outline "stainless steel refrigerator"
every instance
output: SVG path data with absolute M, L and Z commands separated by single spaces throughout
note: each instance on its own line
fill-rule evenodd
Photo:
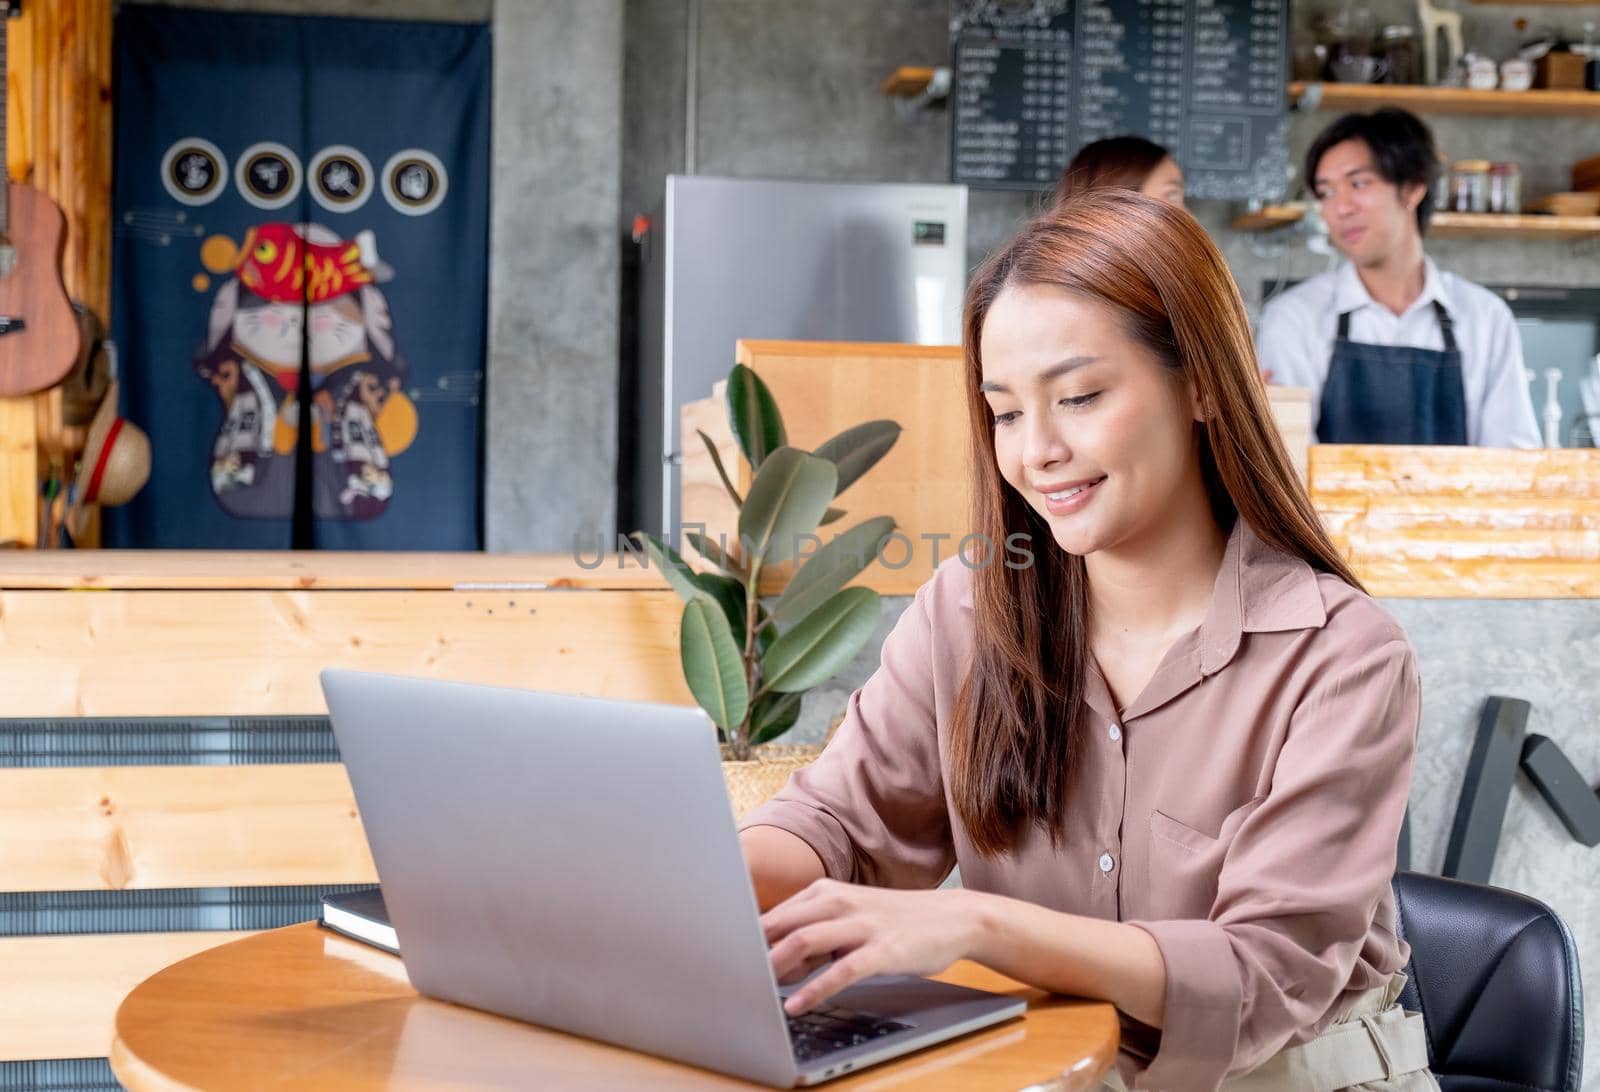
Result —
M 845 340 L 958 345 L 966 268 L 967 187 L 956 185 L 820 183 L 669 175 L 662 207 L 641 240 L 637 367 L 622 420 L 626 437 L 619 474 L 619 521 L 623 530 L 654 529 L 676 540 L 679 520 L 680 406 L 706 396 L 734 365 L 737 339 Z

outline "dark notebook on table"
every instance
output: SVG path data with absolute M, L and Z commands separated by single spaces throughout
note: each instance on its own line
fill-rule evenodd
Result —
M 323 896 L 318 922 L 321 926 L 399 956 L 398 942 L 379 887 L 364 890 Z

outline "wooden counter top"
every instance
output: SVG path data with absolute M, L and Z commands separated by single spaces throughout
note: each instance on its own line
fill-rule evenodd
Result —
M 1309 448 L 1308 483 L 1311 498 L 1335 542 L 1374 596 L 1458 598 L 1600 598 L 1600 450 L 1314 445 Z M 183 590 L 664 590 L 661 574 L 617 554 L 611 542 L 596 567 L 594 555 L 542 554 L 201 551 L 0 551 L 0 590 L 65 589 Z M 938 501 L 908 533 L 942 530 L 961 538 L 966 517 L 964 490 L 930 492 Z M 873 565 L 862 582 L 888 595 L 910 594 L 932 568 L 891 570 Z
M 645 570 L 630 558 L 622 565 L 611 542 L 599 564 L 589 569 L 597 555 L 586 551 L 582 563 L 570 554 L 535 554 L 303 551 L 76 550 L 0 551 L 0 590 L 57 589 L 198 590 L 442 590 L 446 591 L 572 589 L 605 590 L 662 590 L 668 586 L 656 570 Z
M 1514 450 L 1456 447 L 1317 445 L 1310 447 L 1310 494 L 1334 542 L 1374 596 L 1448 598 L 1600 598 L 1600 449 L 1548 449 Z

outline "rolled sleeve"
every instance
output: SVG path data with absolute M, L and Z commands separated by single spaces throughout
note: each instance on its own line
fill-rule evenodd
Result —
M 1336 1016 L 1335 1005 L 1352 981 L 1374 919 L 1395 867 L 1396 845 L 1410 782 L 1420 710 L 1420 687 L 1411 647 L 1391 621 L 1380 628 L 1359 624 L 1336 627 L 1335 650 L 1294 710 L 1265 801 L 1245 819 L 1227 850 L 1209 920 L 1133 922 L 1155 938 L 1167 966 L 1161 1049 L 1134 1086 L 1141 1089 L 1213 1090 L 1228 1076 L 1250 1071 L 1290 1043 L 1298 1033 L 1318 1030 Z
M 1154 937 L 1165 962 L 1166 989 L 1160 1050 L 1145 1078 L 1159 1081 L 1168 1070 L 1184 1076 L 1170 1085 L 1140 1083 L 1140 1088 L 1178 1088 L 1201 1087 L 1190 1082 L 1190 1073 L 1224 1074 L 1232 1064 L 1232 1045 L 1238 1041 L 1243 1003 L 1241 979 L 1230 939 L 1224 928 L 1206 919 L 1134 923 Z
M 954 597 L 951 589 L 938 586 L 952 578 L 944 568 L 921 589 L 883 644 L 880 667 L 850 699 L 843 722 L 817 761 L 797 772 L 772 800 L 747 814 L 740 827 L 775 826 L 797 835 L 816 851 L 829 878 L 886 887 L 919 888 L 936 886 L 951 870 L 955 859 L 939 757 L 931 640 L 934 604 Z

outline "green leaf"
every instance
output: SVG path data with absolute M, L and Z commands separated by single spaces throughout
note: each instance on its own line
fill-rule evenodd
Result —
M 742 577 L 745 573 L 736 560 L 728 556 L 717 542 L 698 532 L 686 532 L 685 536 L 689 542 L 699 553 L 731 576 Z
M 800 714 L 804 696 L 800 693 L 784 694 L 767 694 L 756 701 L 752 709 L 751 743 L 755 745 L 770 742 L 794 726 Z
M 763 661 L 764 690 L 789 693 L 804 691 L 832 677 L 850 661 L 872 634 L 879 612 L 879 596 L 871 589 L 856 587 L 840 591 L 777 639 Z
M 819 522 L 819 526 L 823 526 L 836 521 L 847 514 L 846 510 L 830 507 L 829 506 Z
M 737 580 L 718 574 L 706 573 L 695 573 L 694 583 L 703 591 L 710 595 L 721 608 L 726 617 L 737 646 L 743 649 L 746 624 L 747 600 L 745 586 Z
M 902 430 L 899 424 L 890 420 L 874 420 L 848 429 L 827 441 L 816 449 L 814 454 L 834 463 L 839 472 L 835 496 L 841 494 L 880 460 L 895 444 Z
M 728 411 L 730 423 L 742 449 L 753 470 L 758 470 L 770 455 L 786 444 L 786 433 L 780 412 L 769 389 L 754 371 L 740 364 L 734 367 L 727 382 Z
M 883 516 L 859 524 L 823 547 L 795 572 L 773 608 L 773 616 L 779 628 L 786 629 L 804 618 L 843 588 L 874 560 L 881 545 L 895 529 L 893 517 Z
M 733 483 L 723 463 L 715 443 L 704 430 L 697 430 L 699 436 L 702 440 L 711 458 L 717 472 L 726 490 L 735 503 L 742 506 L 743 501 Z
M 698 574 L 688 565 L 678 553 L 656 536 L 643 532 L 635 532 L 633 537 L 641 543 L 650 562 L 660 569 L 669 584 L 685 602 L 709 597 L 713 594 L 697 581 Z
M 724 614 L 712 604 L 701 599 L 686 603 L 681 621 L 680 654 L 686 681 L 693 696 L 720 729 L 730 733 L 743 721 L 749 709 L 749 692 L 744 673 L 743 662 Z
M 772 453 L 756 474 L 740 516 L 738 529 L 742 544 L 748 541 L 745 563 L 753 568 L 759 561 L 772 562 L 784 561 L 795 555 L 799 535 L 813 533 L 834 492 L 837 472 L 831 463 L 795 448 L 783 447 Z

